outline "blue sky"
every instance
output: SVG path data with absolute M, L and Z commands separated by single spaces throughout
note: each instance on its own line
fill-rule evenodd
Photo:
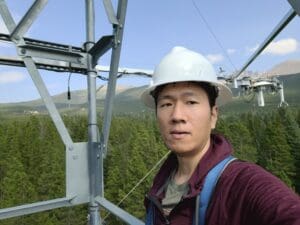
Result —
M 152 70 L 159 61 L 173 46 L 180 45 L 192 49 L 201 53 L 211 61 L 217 70 L 220 66 L 229 73 L 242 67 L 258 45 L 262 43 L 291 7 L 287 1 L 261 0 L 244 1 L 232 0 L 222 1 L 212 0 L 208 1 L 192 0 L 168 0 L 160 1 L 156 0 L 148 1 L 129 0 L 128 4 L 120 67 L 142 68 Z M 28 37 L 57 43 L 68 44 L 80 47 L 85 41 L 85 0 L 50 0 L 26 35 Z M 294 59 L 300 59 L 300 19 L 298 15 L 276 38 L 267 50 L 253 62 L 248 69 L 254 71 L 266 71 L 282 61 Z M 25 101 L 40 98 L 26 70 L 22 68 L 8 67 L 0 65 L 0 102 Z M 42 76 L 51 94 L 58 94 L 67 90 L 68 74 L 45 71 L 40 70 Z M 111 34 L 112 28 L 107 19 L 101 0 L 95 0 L 96 12 L 96 41 L 103 35 Z M 20 19 L 34 1 L 30 0 L 6 0 L 16 22 Z M 129 85 L 134 86 L 147 84 L 149 79 L 133 76 L 118 80 L 118 85 Z M 74 90 L 86 88 L 86 77 L 78 74 L 72 74 L 71 89 Z M 0 55 L 15 55 L 14 47 L 0 41 Z M 109 65 L 110 53 L 99 60 L 100 65 Z M 6 29 L 0 16 L 0 32 L 5 33 Z M 97 85 L 102 85 L 104 81 L 97 81 Z M 114 5 L 118 2 L 113 0 Z M 218 41 L 213 37 L 217 37 Z M 222 47 L 217 42 L 221 43 Z

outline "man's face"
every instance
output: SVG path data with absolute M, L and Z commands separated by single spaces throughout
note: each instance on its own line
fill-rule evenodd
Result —
M 161 134 L 165 143 L 170 150 L 181 156 L 191 156 L 201 152 L 209 147 L 211 130 L 215 127 L 217 119 L 217 107 L 215 106 L 211 109 L 206 92 L 197 84 L 190 82 L 181 82 L 179 83 L 169 84 L 164 87 L 158 95 L 157 102 L 157 118 Z

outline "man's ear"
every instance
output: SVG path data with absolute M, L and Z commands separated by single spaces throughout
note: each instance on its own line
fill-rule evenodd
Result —
M 218 117 L 218 108 L 217 106 L 213 106 L 211 110 L 211 129 L 215 129 Z

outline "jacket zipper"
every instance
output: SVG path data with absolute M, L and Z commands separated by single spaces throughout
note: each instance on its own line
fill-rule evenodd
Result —
M 146 197 L 150 202 L 154 204 L 154 207 L 155 205 L 158 210 L 159 210 L 165 221 L 165 225 L 170 225 L 170 223 L 168 219 L 165 215 L 163 211 L 162 207 L 159 201 L 155 198 L 147 194 Z

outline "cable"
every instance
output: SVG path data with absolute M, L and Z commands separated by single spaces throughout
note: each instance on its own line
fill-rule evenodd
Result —
M 70 71 L 68 79 L 68 85 L 67 98 L 69 100 L 71 100 L 71 96 L 70 87 L 70 79 L 72 74 Z
M 124 197 L 118 202 L 117 206 L 118 206 L 133 192 L 147 177 L 152 173 L 154 169 L 156 169 L 158 165 L 160 165 L 163 160 L 170 154 L 170 151 L 168 151 L 152 168 L 147 172 L 145 176 L 141 179 L 140 180 Z M 111 213 L 109 212 L 104 218 L 103 220 L 105 220 Z
M 234 69 L 236 72 L 237 70 L 237 69 L 233 63 L 231 59 L 224 48 L 221 43 L 218 39 L 217 36 L 216 36 L 211 28 L 208 23 L 204 16 L 202 14 L 199 8 L 196 4 L 194 0 L 192 0 L 192 2 L 198 13 L 201 18 L 205 24 L 207 28 L 211 34 L 214 38 L 217 43 L 223 52 L 223 53 L 227 58 L 230 63 Z

